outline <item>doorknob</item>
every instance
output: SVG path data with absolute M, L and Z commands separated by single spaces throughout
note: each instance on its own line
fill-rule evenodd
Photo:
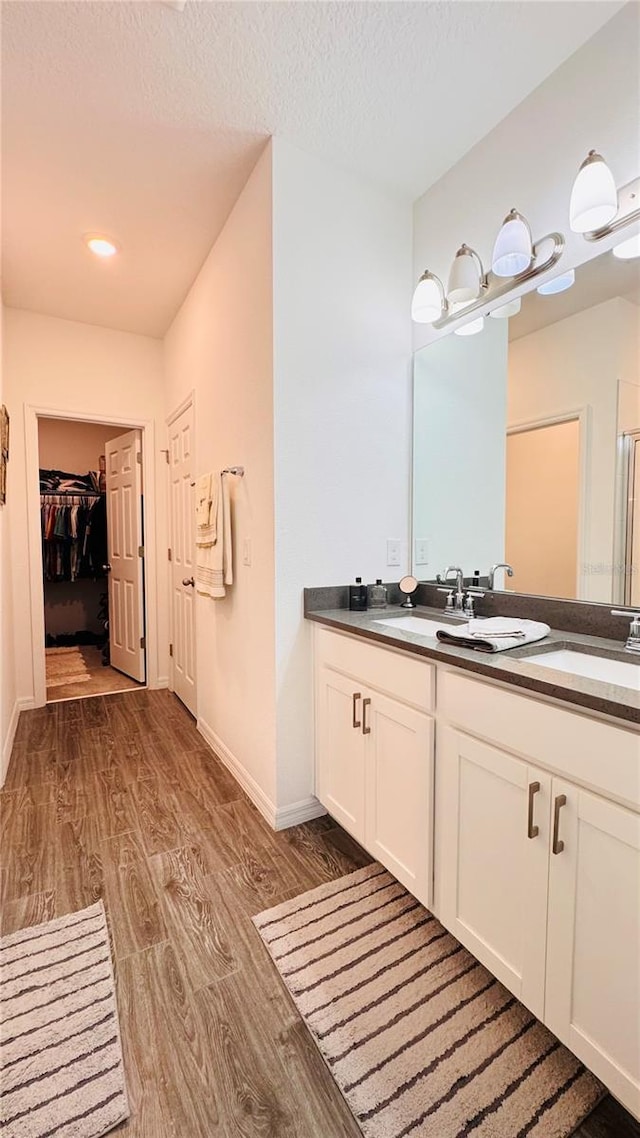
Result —
M 112 572 L 111 571 L 112 566 L 108 563 L 102 565 L 102 570 L 106 573 Z
M 189 586 L 194 587 L 195 584 L 194 577 L 189 577 L 191 578 L 184 578 L 182 581 L 183 586 Z

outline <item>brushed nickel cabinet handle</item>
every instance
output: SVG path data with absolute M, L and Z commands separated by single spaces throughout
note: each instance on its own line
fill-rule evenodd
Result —
M 559 832 L 560 812 L 561 808 L 565 806 L 567 802 L 566 795 L 562 794 L 555 798 L 554 807 L 554 816 L 553 833 L 552 850 L 554 855 L 560 854 L 564 849 L 564 841 L 559 838 Z
M 371 703 L 371 699 L 366 697 L 363 701 L 363 708 L 362 731 L 363 735 L 371 734 L 371 728 L 366 724 L 367 716 L 366 712 Z
M 528 818 L 527 835 L 529 839 L 535 839 L 539 834 L 539 829 L 538 825 L 534 824 L 534 802 L 535 796 L 540 790 L 540 784 L 537 780 L 529 784 L 528 791 Z
M 352 700 L 352 726 L 356 729 L 361 727 L 361 722 L 357 718 L 357 704 L 361 697 L 361 693 L 357 692 L 353 693 Z

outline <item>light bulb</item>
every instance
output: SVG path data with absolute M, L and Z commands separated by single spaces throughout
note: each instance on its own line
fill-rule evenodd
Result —
M 587 233 L 594 232 L 610 223 L 616 215 L 618 208 L 617 190 L 612 174 L 601 155 L 592 149 L 580 167 L 572 188 L 569 213 L 571 230 L 577 233 Z
M 527 220 L 513 208 L 505 219 L 496 239 L 492 257 L 492 270 L 495 275 L 501 277 L 515 277 L 527 270 L 531 264 L 533 256 L 531 232 Z
M 454 329 L 454 334 L 458 336 L 472 336 L 482 331 L 484 327 L 484 318 L 481 317 L 471 322 L 458 329 Z
M 432 324 L 442 315 L 444 296 L 441 282 L 435 275 L 426 270 L 420 279 L 414 292 L 411 311 L 413 321 L 419 323 Z
M 493 318 L 508 318 L 518 314 L 521 309 L 521 298 L 518 297 L 493 310 L 488 314 Z
M 640 256 L 640 232 L 615 246 L 612 250 L 613 256 L 619 259 L 624 260 L 632 259 Z
M 91 252 L 100 257 L 105 258 L 111 257 L 117 253 L 118 248 L 114 242 L 104 236 L 96 235 L 90 235 L 85 239 L 87 245 Z
M 448 281 L 447 294 L 448 301 L 453 304 L 468 303 L 478 298 L 482 290 L 482 267 L 478 254 L 464 243 L 457 252 L 451 267 Z
M 569 271 L 550 280 L 545 282 L 537 288 L 537 292 L 543 296 L 556 294 L 567 290 L 575 283 L 575 270 L 569 270 Z

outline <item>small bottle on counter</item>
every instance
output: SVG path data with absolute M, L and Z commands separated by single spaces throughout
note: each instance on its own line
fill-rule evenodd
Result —
M 369 608 L 383 609 L 387 607 L 387 589 L 380 579 L 376 579 L 376 583 L 369 586 Z
M 366 611 L 367 607 L 367 590 L 366 586 L 362 584 L 362 577 L 356 577 L 355 584 L 349 587 L 349 609 L 352 611 Z

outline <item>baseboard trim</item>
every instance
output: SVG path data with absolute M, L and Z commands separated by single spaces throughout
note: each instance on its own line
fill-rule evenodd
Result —
M 326 810 L 315 796 L 310 796 L 288 806 L 277 808 L 275 814 L 275 830 L 282 830 L 311 820 L 326 814 Z
M 169 687 L 169 680 L 168 676 L 157 676 L 153 684 L 150 683 L 149 686 L 150 690 L 156 690 L 165 689 Z
M 33 701 L 16 700 L 14 704 L 8 724 L 6 737 L 3 743 L 2 749 L 0 779 L 0 788 L 4 783 L 8 769 L 21 710 L 26 709 L 26 706 L 33 706 Z
M 220 760 L 227 768 L 271 827 L 276 829 L 276 809 L 274 805 L 253 777 L 242 765 L 205 721 L 200 717 L 197 721 L 197 729 Z

